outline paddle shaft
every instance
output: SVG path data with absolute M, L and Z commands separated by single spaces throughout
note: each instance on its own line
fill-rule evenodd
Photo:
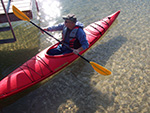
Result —
M 56 40 L 60 43 L 62 43 L 62 42 L 49 33 L 48 32 L 44 30 L 40 27 L 31 21 L 29 22 L 38 28 L 42 31 L 46 33 L 46 34 L 50 36 Z M 67 45 L 66 44 L 66 46 L 67 46 Z
M 38 28 L 42 31 L 46 33 L 46 34 L 50 36 L 60 43 L 67 47 L 68 49 L 73 50 L 72 48 L 71 48 L 67 45 L 56 38 L 52 35 L 46 31 L 44 30 L 40 27 L 31 21 L 29 22 Z M 76 54 L 79 56 L 83 59 L 89 63 L 90 63 L 90 61 L 86 59 L 86 58 L 79 54 Z

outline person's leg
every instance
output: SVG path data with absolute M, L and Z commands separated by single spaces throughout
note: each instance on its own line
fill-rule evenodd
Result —
M 73 51 L 65 47 L 60 44 L 60 45 L 57 46 L 57 48 L 51 49 L 46 53 L 49 55 L 56 55 L 65 54 L 73 52 Z
M 63 52 L 63 54 L 65 54 L 73 52 L 73 51 L 69 49 L 65 49 Z
M 65 54 L 73 52 L 74 51 L 70 49 L 65 46 L 62 45 L 62 49 L 61 49 L 63 53 L 61 54 Z
M 62 50 L 61 47 L 62 49 L 61 45 L 58 45 L 57 48 L 51 49 L 46 53 L 49 55 L 58 55 L 63 54 Z

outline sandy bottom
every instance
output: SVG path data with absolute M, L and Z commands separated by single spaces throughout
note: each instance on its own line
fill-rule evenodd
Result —
M 105 77 L 95 72 L 89 64 L 80 59 L 72 65 L 67 68 L 52 79 L 48 81 L 44 84 L 12 103 L 12 104 L 5 107 L 0 111 L 0 113 L 149 113 L 150 111 L 150 56 L 150 21 L 149 23 L 150 17 L 149 15 L 150 9 L 149 7 L 150 3 L 148 0 L 144 2 L 139 0 L 135 1 L 124 0 L 120 1 L 110 0 L 106 0 L 105 3 L 98 0 L 92 1 L 88 1 L 85 7 L 91 7 L 88 13 L 84 10 L 77 9 L 72 11 L 82 13 L 83 10 L 86 16 L 86 22 L 89 23 L 97 19 L 96 15 L 98 14 L 100 18 L 108 15 L 117 10 L 122 10 L 117 20 L 109 30 L 105 36 L 102 41 L 98 42 L 91 50 L 87 52 L 84 56 L 92 61 L 96 62 L 101 65 L 112 71 L 112 75 Z M 71 1 L 64 0 L 64 2 L 68 2 L 76 5 L 72 9 L 80 4 L 83 4 L 83 2 L 75 3 Z M 83 21 L 85 17 L 83 15 L 79 18 Z M 68 6 L 67 8 L 62 11 L 66 12 L 69 10 Z M 95 1 L 102 5 L 95 4 Z M 103 11 L 108 13 L 98 13 Z

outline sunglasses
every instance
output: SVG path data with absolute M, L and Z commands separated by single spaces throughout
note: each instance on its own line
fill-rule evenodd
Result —
M 71 22 L 70 22 L 66 20 L 65 19 L 65 23 L 73 23 Z

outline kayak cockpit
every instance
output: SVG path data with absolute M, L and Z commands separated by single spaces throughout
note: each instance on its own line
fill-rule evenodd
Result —
M 59 44 L 56 44 L 56 45 L 53 46 L 46 50 L 48 51 L 45 52 L 45 56 L 48 58 L 56 58 L 67 57 L 72 55 L 76 55 L 74 53 L 70 53 L 57 55 L 49 55 L 48 52 L 49 50 L 54 48 L 57 47 L 55 46 Z

